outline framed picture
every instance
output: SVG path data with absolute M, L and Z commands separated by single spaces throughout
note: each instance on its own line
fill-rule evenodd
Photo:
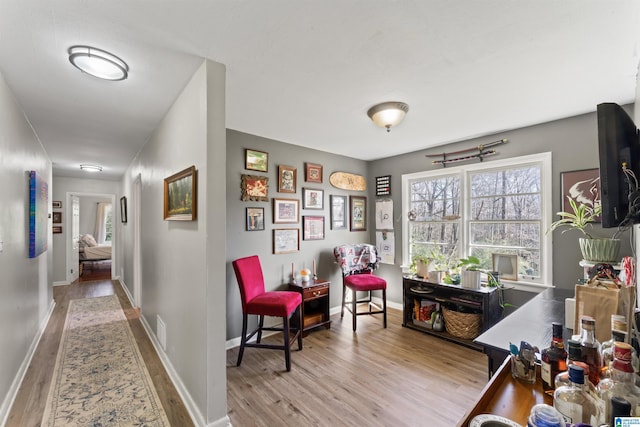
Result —
M 246 207 L 246 231 L 257 231 L 265 229 L 264 212 L 264 208 L 258 207 Z
M 298 224 L 299 220 L 299 200 L 295 199 L 289 199 L 273 198 L 273 223 L 277 224 L 292 223 Z
M 323 181 L 323 172 L 322 165 L 310 163 L 305 163 L 305 182 L 322 183 Z
M 366 231 L 366 196 L 350 196 L 350 216 L 351 220 L 350 225 L 350 231 Z
M 324 190 L 307 188 L 303 188 L 303 209 L 315 209 L 322 210 L 324 207 Z
M 62 232 L 62 226 L 53 226 L 52 229 L 53 234 L 61 234 Z
M 241 188 L 242 190 L 241 201 L 269 201 L 268 196 L 268 185 L 269 177 L 242 174 L 241 179 Z
M 127 223 L 127 200 L 125 196 L 124 196 L 120 198 L 120 210 L 121 222 L 123 223 Z
M 336 230 L 347 229 L 347 197 L 338 195 L 331 195 L 330 198 L 331 209 L 330 213 L 331 229 Z
M 500 279 L 513 280 L 518 280 L 518 256 L 509 254 L 502 254 L 492 253 L 492 265 L 493 271 L 496 271 L 500 273 Z
M 197 172 L 194 165 L 169 177 L 164 179 L 164 220 L 180 220 L 187 221 L 196 220 L 197 216 Z
M 391 175 L 376 177 L 376 196 L 386 196 L 391 195 Z
M 245 149 L 245 169 L 257 171 L 262 172 L 268 172 L 268 153 L 256 150 L 250 149 Z
M 303 216 L 303 240 L 323 240 L 325 237 L 324 227 L 325 227 L 325 216 Z
M 278 192 L 285 193 L 296 193 L 297 177 L 297 169 L 291 166 L 279 165 L 278 168 Z
M 299 252 L 300 233 L 300 229 L 294 228 L 296 229 L 273 229 L 273 254 L 282 254 L 295 252 Z
M 29 182 L 28 192 L 29 204 L 28 218 L 29 258 L 35 258 L 47 251 L 48 247 L 49 200 L 48 197 L 49 191 L 47 182 L 42 174 L 36 171 L 27 171 Z
M 579 203 L 585 204 L 593 207 L 595 203 L 600 202 L 600 183 L 599 168 L 580 170 L 561 173 L 561 187 L 562 201 L 561 205 L 564 212 L 572 212 L 569 202 L 568 197 Z M 600 222 L 599 216 L 596 222 Z
M 58 224 L 62 223 L 62 212 L 53 212 L 53 222 L 54 224 Z
M 62 207 L 62 202 L 60 201 L 52 201 L 52 208 L 57 209 L 61 209 Z

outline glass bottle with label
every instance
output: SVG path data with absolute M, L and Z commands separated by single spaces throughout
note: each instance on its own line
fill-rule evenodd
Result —
M 552 338 L 551 345 L 541 351 L 541 376 L 544 393 L 552 396 L 555 388 L 555 378 L 559 373 L 567 370 L 567 358 L 568 354 L 564 347 L 563 338 L 563 324 L 554 322 L 552 325 Z
M 589 365 L 589 379 L 594 386 L 597 386 L 600 380 L 600 375 L 603 364 L 602 363 L 601 343 L 596 339 L 595 332 L 595 318 L 588 316 L 581 316 L 581 326 L 582 328 L 580 338 L 582 361 Z
M 569 384 L 560 387 L 555 390 L 553 405 L 563 416 L 567 423 L 587 423 L 596 426 L 600 425 L 602 420 L 602 408 L 597 399 L 592 396 L 585 384 L 585 373 L 582 367 L 572 364 L 569 368 Z
M 613 397 L 623 398 L 631 404 L 631 413 L 634 417 L 640 415 L 640 389 L 635 384 L 635 374 L 632 365 L 632 348 L 629 344 L 622 342 L 614 342 L 614 358 L 611 365 L 610 378 L 603 379 L 597 388 L 600 393 L 600 397 L 605 404 L 605 419 L 609 419 L 611 412 L 610 402 Z

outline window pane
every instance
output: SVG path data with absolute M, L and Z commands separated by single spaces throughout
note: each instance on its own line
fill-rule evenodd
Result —
M 420 221 L 424 221 L 459 218 L 460 212 L 460 178 L 456 176 L 454 177 L 445 177 L 415 181 L 411 185 L 411 210 L 416 213 L 416 220 Z
M 475 172 L 471 174 L 471 191 L 474 197 L 497 195 L 504 195 L 528 193 L 539 193 L 541 190 L 541 170 L 540 166 L 534 165 L 519 167 L 510 169 L 482 172 Z
M 518 274 L 519 278 L 525 277 L 529 279 L 536 279 L 540 277 L 540 250 L 524 249 L 507 249 L 499 247 L 473 247 L 471 253 L 480 259 L 482 268 L 493 270 L 492 259 L 492 253 L 509 254 L 514 254 L 518 256 Z
M 486 245 L 507 247 L 514 248 L 533 248 L 538 249 L 540 240 L 540 223 L 470 223 L 470 245 Z
M 472 198 L 471 204 L 472 220 L 541 220 L 541 203 L 540 194 L 524 194 L 522 195 L 500 196 L 492 196 L 477 198 Z

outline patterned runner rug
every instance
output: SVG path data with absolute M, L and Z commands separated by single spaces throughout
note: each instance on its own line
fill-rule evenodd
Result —
M 170 426 L 117 296 L 113 296 L 71 300 L 69 306 L 43 420 L 41 426 Z

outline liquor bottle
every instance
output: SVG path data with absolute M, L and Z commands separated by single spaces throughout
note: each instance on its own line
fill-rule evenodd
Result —
M 588 316 L 581 316 L 581 324 L 582 328 L 580 337 L 581 353 L 582 361 L 589 365 L 589 379 L 594 386 L 597 386 L 600 380 L 600 375 L 603 364 L 602 363 L 601 343 L 596 339 L 595 332 L 595 318 Z
M 611 339 L 602 343 L 603 374 L 601 377 L 608 376 L 608 371 L 613 361 L 614 342 L 626 342 L 626 332 L 621 331 L 612 329 L 611 334 Z
M 567 358 L 568 354 L 564 347 L 563 340 L 563 324 L 554 322 L 552 324 L 552 340 L 550 346 L 542 350 L 541 355 L 541 376 L 544 393 L 552 396 L 555 388 L 555 378 L 559 373 L 567 370 Z
M 621 422 L 617 424 L 616 422 L 616 418 L 621 417 L 630 417 L 631 413 L 631 404 L 626 400 L 622 398 L 613 396 L 610 401 L 611 413 L 609 425 L 610 427 L 614 427 L 617 425 L 622 425 Z
M 605 419 L 609 419 L 612 412 L 610 404 L 611 398 L 616 397 L 624 399 L 630 403 L 633 416 L 640 414 L 640 389 L 635 384 L 635 374 L 632 365 L 632 348 L 629 344 L 622 342 L 614 342 L 614 358 L 611 367 L 610 374 L 610 378 L 603 379 L 598 386 L 600 397 L 605 404 Z
M 602 407 L 598 400 L 591 395 L 588 390 L 585 383 L 585 373 L 582 367 L 572 364 L 569 368 L 569 377 L 570 383 L 560 387 L 555 390 L 554 395 L 553 405 L 563 416 L 567 423 L 588 423 L 594 426 L 600 425 L 602 420 Z

